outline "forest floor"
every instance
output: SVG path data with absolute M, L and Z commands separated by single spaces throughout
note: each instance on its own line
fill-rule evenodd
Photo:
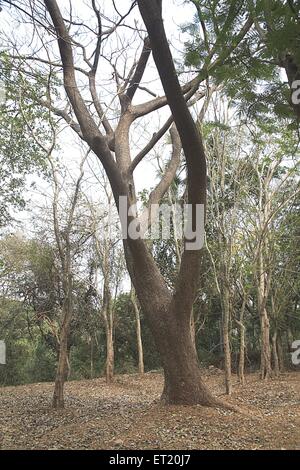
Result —
M 103 378 L 86 381 L 72 382 L 66 383 L 66 406 L 64 411 L 53 411 L 50 407 L 53 384 L 45 383 L 22 386 L 0 388 L 0 449 L 160 449 L 164 450 L 213 449 L 300 449 L 300 372 L 283 374 L 280 378 L 264 382 L 258 379 L 258 374 L 247 375 L 245 387 L 239 386 L 235 376 L 233 392 L 230 400 L 224 396 L 223 376 L 217 368 L 204 372 L 206 382 L 216 395 L 233 404 L 238 405 L 243 413 L 237 413 L 221 409 L 212 409 L 199 406 L 161 406 L 158 400 L 162 390 L 162 376 L 158 373 L 148 373 L 143 376 L 135 375 L 121 375 L 116 377 L 114 383 L 108 387 Z

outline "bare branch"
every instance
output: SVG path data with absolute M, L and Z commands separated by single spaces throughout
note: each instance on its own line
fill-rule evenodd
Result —
M 139 86 L 145 70 L 148 61 L 151 53 L 151 47 L 150 43 L 149 38 L 145 38 L 144 43 L 143 49 L 139 60 L 134 74 L 132 79 L 127 90 L 126 95 L 131 102 Z

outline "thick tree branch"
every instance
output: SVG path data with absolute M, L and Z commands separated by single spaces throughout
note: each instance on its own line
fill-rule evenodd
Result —
M 132 107 L 132 112 L 136 119 L 146 115 L 167 105 L 168 101 L 166 96 L 160 96 L 149 101 Z M 199 75 L 184 85 L 181 90 L 183 94 L 188 94 L 189 98 L 196 92 L 199 86 L 203 79 L 201 73 Z
M 180 136 L 187 164 L 188 202 L 192 205 L 194 214 L 197 203 L 206 206 L 206 182 L 207 178 L 205 153 L 201 137 L 197 129 L 189 110 L 180 86 L 167 39 L 159 6 L 154 2 L 147 0 L 138 0 L 139 8 L 148 32 L 151 43 L 153 55 L 168 102 L 173 115 L 176 126 Z M 200 255 L 199 250 L 185 250 L 182 259 L 177 288 L 172 301 L 177 305 L 174 311 L 190 312 L 195 296 L 200 269 Z
M 88 109 L 79 91 L 76 81 L 72 46 L 72 42 L 66 27 L 56 0 L 44 0 L 45 5 L 51 17 L 57 36 L 58 44 L 63 66 L 64 85 L 65 89 L 82 131 L 84 138 L 91 142 L 96 137 L 101 137 L 101 134 Z

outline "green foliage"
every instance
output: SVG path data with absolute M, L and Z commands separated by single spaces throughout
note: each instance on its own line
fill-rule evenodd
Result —
M 5 52 L 0 52 L 0 78 L 2 97 L 0 104 L 0 177 L 1 181 L 0 196 L 0 227 L 10 219 L 10 207 L 23 208 L 25 203 L 22 194 L 26 181 L 26 176 L 33 172 L 47 176 L 47 163 L 45 151 L 40 145 L 48 147 L 52 137 L 52 132 L 55 125 L 52 120 L 47 109 L 39 104 L 40 100 L 46 97 L 48 84 L 46 78 L 39 73 L 33 81 L 27 73 L 20 68 L 16 68 L 15 63 L 9 58 Z M 53 87 L 56 87 L 57 83 L 54 79 Z
M 275 116 L 289 124 L 297 127 L 295 123 L 295 111 L 290 102 L 292 80 L 300 77 L 299 28 L 299 5 L 295 2 L 286 2 L 278 1 L 266 2 L 262 0 L 241 2 L 228 0 L 218 1 L 186 0 L 195 6 L 196 12 L 193 23 L 182 26 L 183 31 L 189 34 L 189 38 L 185 44 L 185 65 L 202 73 L 208 66 L 211 79 L 217 84 L 222 86 L 225 95 L 234 102 L 244 117 L 248 119 L 263 119 L 273 120 Z M 294 77 L 288 77 L 289 84 L 283 76 L 282 69 L 287 71 L 287 58 L 291 61 L 295 70 Z M 242 41 L 239 36 L 242 26 L 250 16 L 254 22 Z M 217 66 L 211 66 L 217 59 Z

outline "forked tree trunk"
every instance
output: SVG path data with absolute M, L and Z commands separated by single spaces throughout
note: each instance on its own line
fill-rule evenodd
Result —
M 164 404 L 188 404 L 190 405 L 199 404 L 206 406 L 212 406 L 216 405 L 216 401 L 207 387 L 203 382 L 201 376 L 197 357 L 191 333 L 190 322 L 175 321 L 180 317 L 183 312 L 171 312 L 170 319 L 166 324 L 168 335 L 160 336 L 156 342 L 162 358 L 163 358 L 164 380 L 164 387 L 161 399 Z
M 140 313 L 139 309 L 135 295 L 135 293 L 132 288 L 131 293 L 131 301 L 133 305 L 135 313 L 136 329 L 137 348 L 138 352 L 138 370 L 140 374 L 144 374 L 144 364 L 143 351 L 143 347 L 141 331 Z
M 145 244 L 142 240 L 132 241 L 128 240 L 124 245 L 127 265 L 141 306 L 145 315 L 155 342 L 156 347 L 161 359 L 164 372 L 164 387 L 161 399 L 164 404 L 200 404 L 206 406 L 217 406 L 221 403 L 213 396 L 201 378 L 197 355 L 193 343 L 190 323 L 192 307 L 189 302 L 189 307 L 185 308 L 185 303 L 175 303 L 169 290 L 166 285 Z M 132 262 L 134 257 L 137 262 Z

